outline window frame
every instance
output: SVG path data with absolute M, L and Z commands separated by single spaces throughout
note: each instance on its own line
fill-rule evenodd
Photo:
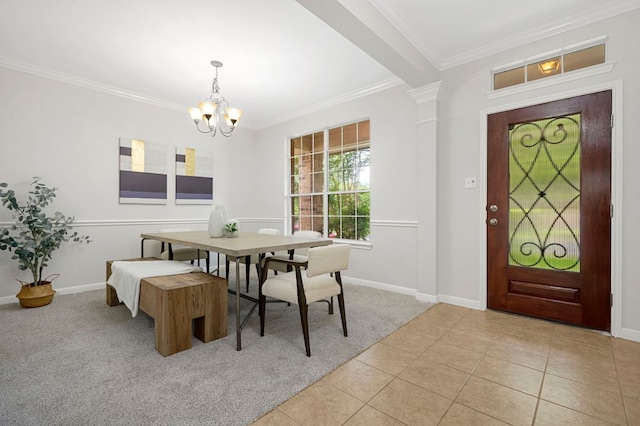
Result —
M 332 126 L 328 126 L 318 130 L 285 138 L 285 201 L 285 234 L 292 234 L 294 225 L 293 202 L 294 198 L 303 197 L 322 197 L 322 230 L 323 238 L 330 238 L 337 242 L 355 245 L 370 246 L 371 228 L 371 204 L 370 200 L 371 184 L 369 180 L 367 189 L 360 189 L 331 191 L 329 185 L 330 174 L 329 165 L 329 156 L 332 151 L 330 144 L 330 134 L 332 130 L 342 129 L 351 125 L 357 125 L 363 122 L 368 122 L 369 134 L 366 144 L 356 138 L 354 151 L 365 146 L 369 153 L 368 165 L 370 178 L 371 160 L 370 118 L 367 117 Z M 369 224 L 366 239 L 348 239 L 329 236 L 329 197 L 333 195 L 350 194 L 358 194 L 365 193 L 369 195 L 369 212 L 367 216 Z M 322 192 L 318 192 L 312 187 L 312 192 L 300 193 L 298 188 L 294 194 L 292 184 L 295 177 L 292 168 L 294 157 L 291 144 L 293 140 L 318 135 L 320 132 L 323 136 L 322 154 L 323 160 L 322 166 L 323 182 Z M 313 146 L 309 155 L 315 160 L 318 153 Z M 341 140 L 340 151 L 343 154 L 352 150 L 343 151 L 345 141 Z M 359 216 L 356 211 L 353 217 L 356 221 Z M 342 213 L 338 217 L 343 218 Z M 312 173 L 316 171 L 314 167 Z

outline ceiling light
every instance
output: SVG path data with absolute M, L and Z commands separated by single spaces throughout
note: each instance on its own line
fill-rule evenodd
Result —
M 561 62 L 557 59 L 552 59 L 538 64 L 538 67 L 540 71 L 544 74 L 549 74 L 554 72 L 558 70 L 560 63 Z
M 220 62 L 215 60 L 210 63 L 216 70 L 215 77 L 212 84 L 212 92 L 210 96 L 198 104 L 198 107 L 189 107 L 188 111 L 195 124 L 197 129 L 202 133 L 210 133 L 213 138 L 219 130 L 224 137 L 229 137 L 237 125 L 243 112 L 242 110 L 235 108 L 231 108 L 225 98 L 219 94 L 220 89 L 218 83 L 218 69 L 224 65 Z M 199 122 L 204 122 L 206 126 L 200 126 Z

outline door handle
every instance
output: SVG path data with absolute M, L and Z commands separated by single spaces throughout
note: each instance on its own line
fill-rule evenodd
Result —
M 496 218 L 493 218 L 489 219 L 489 225 L 493 226 L 497 226 L 498 224 L 498 220 Z

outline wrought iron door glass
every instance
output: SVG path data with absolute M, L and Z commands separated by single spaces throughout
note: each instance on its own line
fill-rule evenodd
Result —
M 509 137 L 509 265 L 576 272 L 580 272 L 580 113 L 541 120 L 510 125 Z

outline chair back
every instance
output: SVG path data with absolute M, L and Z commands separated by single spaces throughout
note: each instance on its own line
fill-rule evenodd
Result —
M 320 232 L 308 230 L 305 230 L 301 231 L 295 231 L 292 236 L 307 238 L 313 238 L 320 239 L 322 238 L 322 234 Z M 304 256 L 307 256 L 308 250 L 310 249 L 306 248 L 302 248 L 300 249 L 296 249 L 296 254 Z
M 350 249 L 350 245 L 343 245 L 331 244 L 333 245 L 311 248 L 308 250 L 308 263 L 306 271 L 306 275 L 310 278 L 318 275 L 340 271 L 348 269 L 349 265 Z
M 296 236 L 308 238 L 315 238 L 319 239 L 323 236 L 320 232 L 308 230 L 305 230 L 301 231 L 295 231 L 293 235 Z
M 260 228 L 258 231 L 259 234 L 280 235 L 280 230 L 275 228 Z

